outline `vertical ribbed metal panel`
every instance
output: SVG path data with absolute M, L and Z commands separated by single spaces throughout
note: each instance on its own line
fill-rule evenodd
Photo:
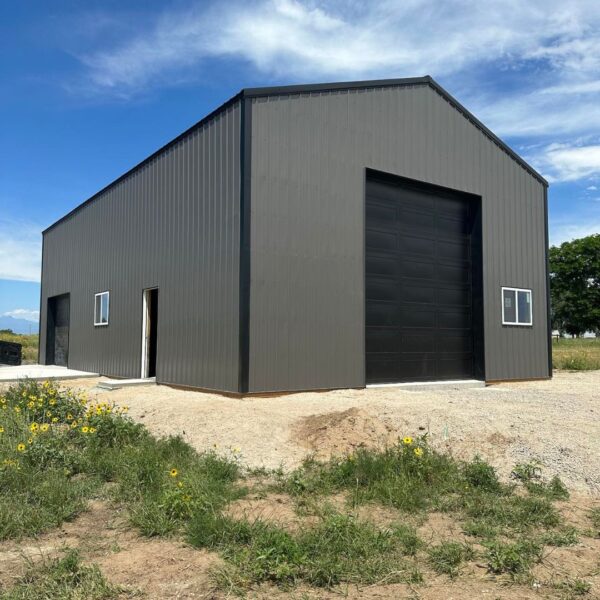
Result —
M 238 391 L 239 339 L 238 317 L 239 312 L 240 136 L 240 104 L 239 100 L 111 187 L 96 199 L 45 234 L 42 283 L 41 362 L 45 357 L 45 332 L 47 297 L 70 292 L 71 308 L 69 367 L 115 376 L 139 377 L 141 372 L 142 308 L 142 290 L 154 286 L 159 288 L 158 313 L 157 381 L 228 391 Z M 93 327 L 94 293 L 110 289 L 110 321 L 108 327 Z
M 487 380 L 544 377 L 548 375 L 543 184 L 537 180 L 437 92 L 427 85 L 420 85 L 275 96 L 252 99 L 250 356 L 249 391 L 359 387 L 364 385 L 364 200 L 365 168 L 370 168 L 478 195 L 482 197 L 486 376 Z M 533 288 L 533 327 L 506 327 L 501 324 L 501 286 Z

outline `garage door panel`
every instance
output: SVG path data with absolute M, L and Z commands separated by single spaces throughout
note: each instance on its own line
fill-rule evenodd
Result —
M 464 308 L 448 309 L 440 310 L 438 313 L 438 327 L 441 329 L 471 329 L 472 325 L 472 316 L 470 307 Z
M 366 247 L 373 250 L 390 251 L 397 251 L 398 247 L 398 234 L 396 233 L 372 229 L 366 231 Z
M 369 277 L 366 282 L 366 296 L 367 300 L 385 301 L 392 302 L 397 302 L 400 291 L 396 279 L 391 278 L 387 279 L 378 277 Z
M 434 304 L 436 299 L 436 288 L 432 285 L 427 285 L 426 282 L 415 282 L 415 280 L 410 280 L 414 282 L 410 285 L 403 285 L 398 291 L 399 295 L 401 293 L 403 302 L 407 303 L 426 304 Z
M 374 202 L 367 206 L 366 213 L 367 220 L 374 225 L 388 227 L 394 224 L 397 217 L 398 208 L 392 203 L 388 204 L 384 204 L 380 202 Z
M 473 336 L 471 256 L 471 214 L 469 200 L 462 197 L 385 182 L 367 180 L 366 205 L 366 362 L 367 382 L 419 381 L 446 378 L 469 378 L 473 376 Z
M 437 240 L 437 256 L 445 258 L 446 260 L 463 261 L 470 261 L 470 240 L 464 239 L 455 241 L 441 240 Z
M 460 262 L 451 265 L 447 264 L 436 264 L 436 269 L 435 278 L 443 283 L 449 283 L 470 284 L 471 278 L 471 274 L 467 264 Z
M 396 277 L 398 275 L 399 265 L 397 260 L 388 256 L 381 256 L 374 253 L 366 257 L 366 269 L 367 273 L 392 277 Z
M 391 302 L 385 302 L 373 300 L 368 300 L 366 304 L 366 321 L 369 325 L 374 327 L 383 326 L 396 326 L 398 323 L 398 309 L 396 304 Z
M 436 249 L 430 238 L 424 237 L 417 237 L 409 234 L 405 234 L 399 237 L 399 249 L 402 254 L 415 257 L 436 257 Z
M 443 287 L 438 287 L 438 304 L 449 306 L 462 306 L 466 307 L 470 306 L 471 300 L 471 291 L 469 286 L 463 286 L 459 284 L 452 286 L 446 283 Z
M 410 333 L 404 333 L 401 338 L 402 344 L 401 349 L 405 354 L 416 353 L 423 354 L 425 353 L 432 354 L 436 352 L 436 335 L 435 330 L 429 330 L 420 332 L 415 331 Z
M 412 305 L 404 305 L 397 310 L 393 312 L 394 317 L 398 325 L 406 330 L 409 330 L 415 328 L 432 328 L 436 327 L 437 312 L 435 307 L 416 307 Z
M 439 378 L 449 379 L 457 377 L 457 374 L 473 372 L 473 359 L 471 355 L 467 357 L 455 357 L 441 358 L 439 361 L 438 368 Z
M 380 353 L 398 353 L 401 351 L 402 343 L 402 336 L 400 330 L 395 328 L 373 327 L 369 327 L 366 331 L 366 346 L 367 352 Z

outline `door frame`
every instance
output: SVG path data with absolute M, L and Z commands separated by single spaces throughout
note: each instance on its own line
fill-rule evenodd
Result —
M 149 344 L 150 332 L 150 295 L 153 290 L 158 290 L 158 286 L 154 286 L 149 288 L 144 288 L 142 292 L 142 328 L 141 332 L 142 336 L 141 355 L 141 379 L 148 379 L 149 361 L 149 356 L 150 348 Z

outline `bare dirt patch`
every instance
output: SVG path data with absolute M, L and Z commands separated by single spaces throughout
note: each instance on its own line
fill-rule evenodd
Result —
M 243 498 L 233 502 L 228 506 L 225 512 L 226 515 L 238 520 L 245 519 L 251 522 L 258 520 L 271 522 L 287 529 L 294 530 L 298 528 L 301 522 L 300 517 L 296 514 L 293 499 L 284 494 L 269 494 L 265 496 L 251 494 Z
M 77 548 L 84 562 L 97 563 L 109 582 L 126 587 L 126 591 L 135 594 L 142 593 L 144 598 L 159 600 L 170 598 L 184 599 L 213 597 L 213 586 L 210 577 L 210 570 L 221 561 L 216 554 L 193 549 L 177 540 L 143 538 L 129 527 L 124 513 L 105 501 L 94 500 L 89 503 L 89 510 L 57 529 L 34 538 L 0 543 L 0 591 L 11 586 L 24 574 L 28 564 L 60 556 L 66 548 Z
M 319 459 L 326 459 L 332 456 L 340 456 L 349 454 L 360 448 L 381 449 L 397 440 L 398 434 L 391 426 L 360 408 L 354 407 L 346 410 L 304 417 L 298 420 L 292 427 L 292 434 L 291 438 L 293 442 L 308 449 Z

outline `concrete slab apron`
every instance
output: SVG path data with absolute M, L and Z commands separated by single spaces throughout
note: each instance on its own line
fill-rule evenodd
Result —
M 76 379 L 90 377 L 97 377 L 98 373 L 93 373 L 75 370 L 64 367 L 53 365 L 36 365 L 4 366 L 0 367 L 0 383 L 13 383 L 23 379 L 42 380 L 59 380 Z

